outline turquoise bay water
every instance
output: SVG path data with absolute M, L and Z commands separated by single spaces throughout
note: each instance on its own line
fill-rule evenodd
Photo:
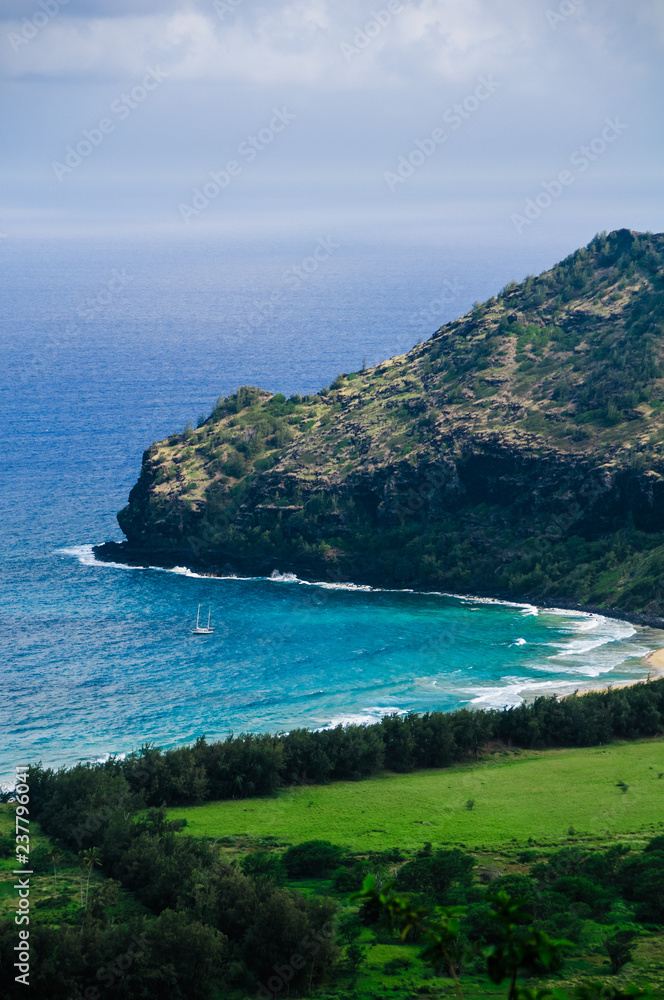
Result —
M 210 579 L 186 572 L 95 564 L 91 545 L 120 535 L 115 518 L 137 476 L 142 449 L 211 407 L 216 396 L 247 382 L 288 393 L 313 391 L 340 372 L 400 351 L 503 285 L 564 255 L 555 247 L 540 261 L 494 256 L 482 261 L 474 248 L 342 245 L 328 267 L 295 294 L 282 290 L 281 274 L 305 255 L 311 240 L 279 245 L 23 244 L 3 250 L 0 395 L 4 450 L 0 494 L 0 638 L 1 646 L 0 781 L 8 781 L 16 763 L 41 759 L 49 766 L 130 751 L 148 739 L 164 747 L 235 731 L 268 731 L 378 719 L 386 712 L 516 704 L 526 697 L 639 677 L 645 652 L 664 644 L 664 634 L 605 618 L 433 594 L 385 591 L 329 584 L 309 585 L 275 570 L 272 579 Z M 212 612 L 215 634 L 194 638 L 190 633 L 199 603 Z M 127 276 L 121 289 L 97 302 L 115 268 Z M 259 325 L 247 333 L 247 318 L 264 302 L 272 302 Z
M 297 726 L 322 727 L 344 722 L 372 722 L 391 712 L 447 710 L 464 705 L 500 707 L 540 694 L 568 692 L 602 681 L 613 682 L 643 675 L 642 656 L 663 641 L 660 633 L 598 616 L 435 594 L 387 591 L 324 583 L 308 584 L 276 571 L 271 579 L 205 578 L 184 570 L 139 569 L 96 563 L 89 545 L 54 551 L 43 566 L 43 575 L 14 616 L 4 616 L 16 641 L 11 666 L 4 679 L 5 731 L 2 744 L 10 759 L 41 759 L 51 764 L 127 752 L 149 739 L 166 748 L 203 735 L 220 739 L 230 731 L 279 731 Z M 191 635 L 200 602 L 204 621 L 211 610 L 213 635 Z

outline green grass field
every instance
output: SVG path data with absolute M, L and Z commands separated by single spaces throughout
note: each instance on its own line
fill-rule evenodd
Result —
M 422 843 L 464 845 L 481 862 L 508 874 L 525 873 L 535 856 L 539 859 L 562 846 L 592 842 L 594 846 L 620 841 L 639 846 L 664 829 L 664 740 L 650 740 L 577 750 L 548 751 L 539 753 L 500 751 L 479 763 L 440 770 L 376 776 L 370 780 L 291 788 L 272 798 L 216 802 L 194 807 L 168 810 L 171 818 L 185 818 L 189 835 L 220 838 L 222 851 L 232 858 L 261 846 L 269 848 L 323 838 L 350 848 L 355 853 L 398 847 L 407 853 L 422 847 Z M 411 1000 L 415 995 L 454 996 L 452 981 L 434 977 L 421 960 L 419 945 L 390 940 L 368 928 L 361 935 L 367 956 L 356 983 L 340 981 L 320 996 L 334 1000 L 351 995 L 361 1000 Z M 541 981 L 538 985 L 562 985 L 571 992 L 579 978 L 609 975 L 599 927 L 586 920 L 584 949 L 567 961 L 562 981 Z M 621 981 L 653 984 L 656 996 L 664 995 L 661 973 L 664 956 L 664 937 L 661 933 L 642 937 Z M 506 990 L 467 968 L 463 981 L 464 1000 L 504 999 Z M 333 895 L 345 909 L 348 895 L 335 892 L 332 881 L 315 880 L 288 884 L 308 894 Z M 385 964 L 396 958 L 409 962 L 408 968 L 390 973 Z M 520 852 L 531 847 L 531 860 L 527 862 Z M 628 786 L 624 793 L 618 782 Z
M 199 806 L 169 809 L 171 818 L 185 818 L 190 835 L 261 841 L 268 837 L 282 843 L 298 843 L 313 839 L 325 839 L 361 852 L 397 846 L 404 849 L 420 846 L 423 842 L 461 844 L 472 850 L 514 842 L 525 844 L 529 838 L 541 846 L 558 844 L 569 836 L 609 840 L 626 834 L 645 840 L 664 829 L 664 741 L 652 740 L 595 748 L 525 753 L 502 752 L 483 762 L 441 770 L 377 776 L 368 780 L 288 789 L 272 798 L 214 802 Z M 622 781 L 629 787 L 625 793 L 617 783 Z M 473 809 L 466 807 L 474 799 Z
M 557 848 L 571 844 L 627 842 L 637 847 L 664 829 L 664 740 L 649 740 L 595 748 L 532 753 L 497 751 L 479 763 L 403 775 L 381 775 L 369 780 L 288 789 L 273 798 L 209 803 L 202 806 L 169 810 L 170 818 L 186 818 L 185 835 L 216 837 L 222 856 L 235 859 L 259 846 L 275 848 L 312 839 L 325 839 L 350 848 L 355 854 L 397 846 L 410 856 L 425 843 L 464 845 L 481 865 L 505 874 L 523 874 Z M 384 929 L 365 927 L 360 937 L 366 956 L 356 981 L 342 966 L 316 994 L 319 1000 L 412 1000 L 415 996 L 453 997 L 452 981 L 435 976 L 422 960 L 419 943 L 401 942 Z M 664 933 L 641 933 L 633 959 L 618 977 L 611 977 L 602 942 L 603 927 L 586 918 L 581 946 L 567 960 L 561 981 L 542 979 L 536 985 L 561 985 L 571 992 L 578 979 L 598 976 L 607 982 L 652 984 L 655 997 L 664 997 Z M 61 847 L 56 874 L 51 863 L 52 842 L 31 822 L 31 849 L 37 871 L 32 881 L 35 920 L 53 924 L 80 922 L 81 873 L 75 853 Z M 505 1000 L 505 986 L 493 986 L 475 962 L 470 960 L 463 977 L 464 1000 Z M 331 896 L 349 913 L 356 909 L 346 892 L 336 891 L 332 879 L 291 880 L 287 886 L 309 895 Z M 0 860 L 0 916 L 16 908 L 12 856 Z M 148 911 L 124 889 L 111 919 L 124 920 Z M 0 806 L 0 837 L 12 835 L 13 806 Z M 244 991 L 219 992 L 219 999 L 244 1000 Z M 93 881 L 101 886 L 104 876 L 95 872 Z M 403 967 L 390 966 L 397 959 Z

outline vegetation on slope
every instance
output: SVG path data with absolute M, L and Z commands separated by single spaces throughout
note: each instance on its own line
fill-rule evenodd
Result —
M 184 820 L 168 817 L 163 805 L 224 797 L 242 800 L 247 813 L 265 807 L 256 797 L 296 784 L 316 804 L 311 781 L 365 777 L 386 768 L 405 770 L 475 761 L 492 750 L 504 753 L 507 746 L 606 745 L 614 738 L 662 734 L 664 680 L 562 701 L 540 698 L 533 705 L 497 712 L 459 712 L 388 718 L 372 727 L 347 726 L 316 734 L 302 730 L 276 736 L 245 736 L 166 751 L 149 746 L 127 757 L 55 771 L 36 765 L 28 767 L 32 908 L 30 916 L 31 994 L 37 1000 L 137 1000 L 240 1000 L 249 993 L 305 995 L 324 985 L 330 996 L 347 996 L 369 947 L 388 976 L 396 970 L 404 981 L 398 996 L 444 991 L 440 959 L 428 970 L 419 958 L 412 974 L 403 972 L 434 930 L 438 915 L 408 938 L 408 953 L 390 951 L 389 929 L 340 904 L 365 875 L 400 878 L 404 888 L 423 897 L 415 906 L 422 917 L 433 906 L 464 903 L 468 920 L 456 936 L 474 952 L 470 998 L 492 995 L 485 971 L 488 952 L 496 942 L 490 900 L 478 861 L 487 859 L 481 842 L 472 858 L 452 852 L 462 898 L 452 899 L 440 880 L 448 869 L 449 851 L 429 815 L 412 817 L 422 839 L 437 843 L 420 849 L 400 830 L 387 848 L 367 843 L 355 828 L 346 843 L 301 846 L 306 823 L 290 845 L 275 841 L 273 832 L 256 840 L 229 837 L 232 818 L 221 819 L 220 837 L 183 836 Z M 468 785 L 463 808 L 496 851 L 538 850 L 500 865 L 501 888 L 529 900 L 520 932 L 552 953 L 545 935 L 576 929 L 577 950 L 566 970 L 575 974 L 612 976 L 600 958 L 610 940 L 621 952 L 629 979 L 658 981 L 651 963 L 664 915 L 664 856 L 655 829 L 661 778 L 651 743 L 609 749 L 615 775 L 599 750 L 585 757 L 585 791 L 597 790 L 598 816 L 581 811 L 575 793 L 560 794 L 559 836 L 577 852 L 550 855 L 552 840 L 540 841 L 539 813 L 547 804 L 517 781 L 503 791 L 518 797 L 522 813 L 500 818 L 501 804 L 480 783 L 504 769 L 478 768 L 480 786 Z M 16 856 L 25 851 L 0 829 L 0 880 L 9 915 L 0 920 L 0 963 L 11 969 L 18 929 L 11 917 Z M 551 758 L 547 784 L 553 788 L 578 781 L 578 768 L 566 774 L 563 756 Z M 587 1000 L 623 999 L 622 980 L 572 995 Z M 362 819 L 363 825 L 389 821 L 376 802 L 374 782 L 365 783 L 364 806 L 376 814 Z M 22 995 L 22 983 L 0 981 L 0 1000 Z M 534 884 L 508 880 L 525 861 L 540 863 L 526 873 Z M 431 772 L 416 776 L 419 808 L 434 805 L 421 794 Z M 530 960 L 510 972 L 543 975 L 551 962 L 536 968 Z M 441 770 L 438 777 L 449 785 L 468 780 L 462 772 Z M 613 830 L 624 838 L 625 847 L 603 853 Z M 638 938 L 645 946 L 635 967 L 627 961 Z M 364 996 L 377 998 L 376 977 L 371 975 Z M 602 805 L 615 809 L 617 822 L 603 813 Z M 373 953 L 374 937 L 387 951 Z
M 329 388 L 309 397 L 273 395 L 246 386 L 218 403 L 211 415 L 146 451 L 141 476 L 118 520 L 128 540 L 121 554 L 126 559 L 191 564 L 215 572 L 270 572 L 275 566 L 317 579 L 349 580 L 584 603 L 660 615 L 664 610 L 664 336 L 664 236 L 620 231 L 596 239 L 547 272 L 505 289 L 406 354 L 360 372 L 339 375 Z M 106 545 L 98 553 L 117 559 L 117 546 Z
M 520 761 L 503 748 L 500 762 L 470 765 L 438 776 L 458 786 L 520 772 L 511 790 L 520 796 L 521 815 L 512 838 L 494 828 L 500 806 L 482 790 L 462 807 L 476 826 L 471 845 L 454 846 L 433 826 L 418 826 L 419 840 L 365 843 L 355 827 L 340 845 L 322 838 L 305 842 L 306 833 L 295 824 L 290 844 L 270 834 L 253 838 L 228 836 L 223 821 L 218 836 L 196 837 L 162 809 L 145 810 L 144 796 L 130 789 L 119 761 L 55 773 L 29 769 L 31 829 L 35 839 L 31 853 L 30 994 L 37 1000 L 223 1000 L 245 1000 L 246 996 L 389 997 L 400 1000 L 420 996 L 505 997 L 511 977 L 527 977 L 531 994 L 514 990 L 509 996 L 544 998 L 547 986 L 560 989 L 555 1000 L 627 1000 L 627 982 L 662 990 L 662 926 L 664 922 L 664 840 L 656 810 L 661 774 L 656 771 L 658 742 L 605 747 L 610 764 L 600 751 L 585 752 L 586 786 L 607 787 L 619 808 L 637 796 L 636 832 L 610 835 L 603 815 L 588 816 L 586 829 L 539 839 L 538 794 L 543 784 L 542 765 L 564 801 L 564 753 Z M 0 806 L 0 876 L 6 915 L 0 918 L 0 963 L 4 971 L 12 967 L 17 928 L 13 920 L 13 805 Z M 21 996 L 25 988 L 6 975 L 0 982 L 0 1000 Z M 133 760 L 134 778 L 149 784 L 150 763 Z M 522 912 L 513 932 L 500 917 L 508 905 Z M 396 777 L 406 795 L 408 782 L 413 781 L 412 802 L 425 775 Z M 653 826 L 642 826 L 644 798 L 651 799 Z M 346 785 L 303 791 L 325 795 L 360 787 Z M 509 943 L 512 957 L 502 952 L 508 971 L 497 969 L 494 960 Z M 369 782 L 364 804 L 371 810 L 378 804 Z M 348 894 L 360 890 L 368 875 L 363 896 L 349 903 Z M 552 946 L 549 939 L 568 938 L 568 946 Z M 412 929 L 399 938 L 405 921 Z

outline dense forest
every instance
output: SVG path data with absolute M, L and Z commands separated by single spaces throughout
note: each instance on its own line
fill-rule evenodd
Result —
M 360 939 L 365 927 L 384 940 L 400 933 L 419 946 L 436 977 L 463 980 L 464 971 L 485 972 L 496 983 L 519 976 L 532 979 L 563 971 L 567 959 L 588 947 L 588 938 L 599 935 L 600 947 L 614 976 L 632 959 L 635 941 L 643 932 L 659 932 L 664 922 L 664 836 L 651 839 L 641 851 L 622 844 L 601 851 L 568 846 L 538 861 L 538 850 L 523 851 L 521 861 L 528 867 L 520 874 L 504 875 L 478 866 L 474 857 L 459 849 L 433 849 L 429 843 L 409 861 L 394 851 L 356 856 L 322 840 L 294 846 L 279 855 L 263 852 L 246 855 L 240 868 L 222 859 L 212 843 L 179 836 L 161 810 L 106 826 L 102 846 L 83 855 L 84 866 L 100 865 L 106 877 L 81 907 L 57 911 L 58 924 L 33 921 L 30 930 L 32 961 L 30 995 L 40 1000 L 207 1000 L 250 995 L 308 995 L 322 983 L 347 989 L 352 984 L 363 957 Z M 6 973 L 13 964 L 17 928 L 10 919 L 0 922 L 1 1000 L 24 995 Z M 356 911 L 334 900 L 282 887 L 284 882 L 331 876 L 335 890 L 352 895 L 361 904 Z M 647 994 L 597 982 L 573 994 L 581 1000 L 619 1000 Z M 510 997 L 528 1000 L 548 994 L 510 992 Z M 47 872 L 49 859 L 37 859 L 34 868 Z

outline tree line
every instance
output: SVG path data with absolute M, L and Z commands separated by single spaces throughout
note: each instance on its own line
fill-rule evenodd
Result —
M 140 802 L 143 807 L 186 805 L 210 800 L 237 799 L 271 795 L 283 788 L 341 780 L 360 780 L 383 770 L 402 772 L 425 768 L 442 768 L 478 757 L 491 742 L 527 749 L 597 746 L 614 740 L 656 736 L 664 731 L 664 679 L 620 689 L 586 693 L 583 697 L 538 697 L 534 702 L 502 710 L 468 710 L 387 716 L 373 726 L 349 725 L 318 731 L 299 729 L 279 734 L 244 734 L 213 743 L 202 737 L 192 745 L 163 751 L 149 743 L 125 758 L 54 771 L 37 765 L 30 768 L 31 806 L 49 832 L 78 844 L 94 844 L 109 812 Z

